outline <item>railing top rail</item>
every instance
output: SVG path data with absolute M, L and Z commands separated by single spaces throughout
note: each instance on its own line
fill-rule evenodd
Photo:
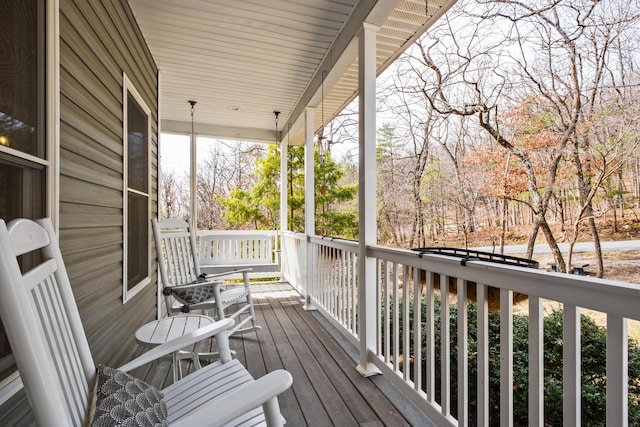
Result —
M 378 246 L 369 246 L 366 255 L 376 258 L 422 269 L 428 271 L 494 287 L 506 289 L 531 296 L 535 296 L 616 315 L 631 319 L 640 320 L 640 284 L 635 284 L 584 276 L 551 272 L 529 268 L 498 264 L 485 261 L 468 260 L 462 266 L 461 259 L 439 254 L 423 254 L 421 258 L 416 252 L 405 249 L 397 249 Z
M 309 239 L 311 243 L 318 244 L 325 246 L 354 252 L 358 250 L 358 242 L 356 241 L 337 238 L 324 236 L 313 236 Z
M 198 230 L 197 234 L 200 236 L 233 237 L 240 237 L 263 236 L 272 237 L 278 235 L 280 231 L 274 230 Z
M 539 263 L 532 259 L 512 256 L 477 250 L 449 247 L 423 247 L 421 248 L 412 248 L 411 250 L 419 253 L 419 256 L 430 253 L 451 256 L 461 258 L 464 262 L 478 260 L 483 260 L 508 265 L 513 265 L 534 268 L 539 268 Z

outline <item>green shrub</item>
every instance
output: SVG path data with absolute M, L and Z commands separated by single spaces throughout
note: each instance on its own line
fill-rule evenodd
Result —
M 606 328 L 597 325 L 589 316 L 581 315 L 582 426 L 606 425 Z M 562 310 L 557 310 L 544 317 L 544 375 L 545 425 L 562 425 L 562 357 Z M 528 315 L 513 315 L 513 373 L 514 425 L 528 425 Z M 500 322 L 498 313 L 489 313 L 489 405 L 491 425 L 498 425 L 500 405 Z M 468 331 L 469 409 L 470 425 L 476 425 L 477 363 L 477 305 L 469 302 L 468 309 Z M 640 352 L 636 341 L 630 338 L 628 359 L 629 393 L 629 425 L 640 425 Z M 453 303 L 450 307 L 451 327 L 451 397 L 452 415 L 457 416 L 457 307 Z M 434 310 L 435 314 L 436 400 L 440 402 L 440 300 L 436 298 Z M 423 385 L 426 377 L 425 352 L 426 304 L 423 300 L 421 317 L 423 336 Z M 399 318 L 401 323 L 404 308 L 402 301 L 398 301 Z M 413 325 L 413 303 L 409 308 L 410 324 Z M 403 339 L 401 335 L 399 354 L 402 354 Z M 401 369 L 412 369 L 412 361 L 410 366 L 401 365 Z M 393 316 L 390 317 L 391 333 L 393 333 Z M 393 313 L 393 302 L 389 313 Z

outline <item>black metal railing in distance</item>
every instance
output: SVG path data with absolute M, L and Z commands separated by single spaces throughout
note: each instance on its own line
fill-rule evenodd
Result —
M 535 260 L 524 258 L 488 252 L 469 249 L 446 247 L 424 247 L 422 248 L 412 248 L 411 250 L 418 252 L 419 257 L 425 254 L 436 254 L 456 257 L 461 259 L 463 266 L 466 261 L 478 260 L 498 263 L 502 264 L 539 269 L 539 263 Z

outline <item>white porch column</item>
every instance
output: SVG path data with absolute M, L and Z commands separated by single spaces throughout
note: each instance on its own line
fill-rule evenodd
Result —
M 288 143 L 281 139 L 280 148 L 280 183 L 281 187 L 280 192 L 280 231 L 276 234 L 275 239 L 276 258 L 280 266 L 280 281 L 284 276 L 285 267 L 284 250 L 284 232 L 288 230 L 288 175 L 287 171 L 288 165 Z
M 288 162 L 288 146 L 287 142 L 283 140 L 280 144 L 281 150 L 280 157 L 280 180 L 281 184 L 280 199 L 280 231 L 282 232 L 288 230 L 288 176 L 287 172 Z
M 197 198 L 196 194 L 197 188 L 197 147 L 196 142 L 197 138 L 195 134 L 194 123 L 194 107 L 197 102 L 195 101 L 188 101 L 191 106 L 191 123 L 190 146 L 190 221 L 197 231 L 198 227 L 197 222 Z
M 314 118 L 315 108 L 307 107 L 305 111 L 305 218 L 306 252 L 305 309 L 312 310 L 316 309 L 310 301 L 310 297 L 313 293 L 314 268 L 316 262 L 310 241 L 310 237 L 315 235 L 315 188 L 314 165 Z
M 377 313 L 375 289 L 376 267 L 374 259 L 367 259 L 366 254 L 367 246 L 377 244 L 376 195 L 376 35 L 379 27 L 365 22 L 359 36 L 359 226 L 358 275 L 358 334 L 360 342 L 360 360 L 357 368 L 360 373 L 365 376 L 381 373 L 368 359 L 368 350 L 375 351 L 377 347 L 375 326 Z
M 190 220 L 193 225 L 197 230 L 197 225 L 196 190 L 197 161 L 196 137 L 193 133 L 190 137 Z

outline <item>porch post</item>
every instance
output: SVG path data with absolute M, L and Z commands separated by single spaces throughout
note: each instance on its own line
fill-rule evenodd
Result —
M 313 287 L 315 259 L 310 240 L 311 236 L 315 235 L 315 196 L 314 157 L 314 117 L 315 109 L 308 106 L 305 110 L 305 225 L 306 245 L 305 249 L 306 257 L 305 304 L 304 308 L 307 310 L 314 310 L 316 309 L 311 302 L 311 295 L 313 295 Z
M 376 299 L 375 290 L 376 268 L 375 259 L 367 259 L 367 246 L 377 244 L 376 198 L 376 37 L 379 27 L 365 22 L 359 36 L 359 237 L 358 260 L 358 334 L 360 342 L 360 359 L 357 370 L 364 376 L 381 373 L 369 360 L 368 352 L 377 350 L 376 335 Z
M 279 270 L 280 280 L 282 280 L 285 274 L 285 264 L 284 257 L 285 253 L 284 236 L 283 232 L 288 230 L 288 147 L 288 143 L 281 139 L 280 146 L 280 186 L 280 232 L 274 236 L 276 253 L 276 260 L 279 265 Z
M 198 229 L 197 220 L 197 203 L 196 199 L 197 171 L 197 154 L 196 135 L 192 132 L 190 136 L 190 220 L 193 226 L 196 230 Z
M 280 231 L 282 232 L 288 230 L 288 191 L 287 193 L 288 185 L 288 176 L 287 172 L 288 162 L 288 145 L 286 141 L 282 140 L 280 143 L 281 150 L 280 157 L 280 180 L 281 184 L 280 195 Z

